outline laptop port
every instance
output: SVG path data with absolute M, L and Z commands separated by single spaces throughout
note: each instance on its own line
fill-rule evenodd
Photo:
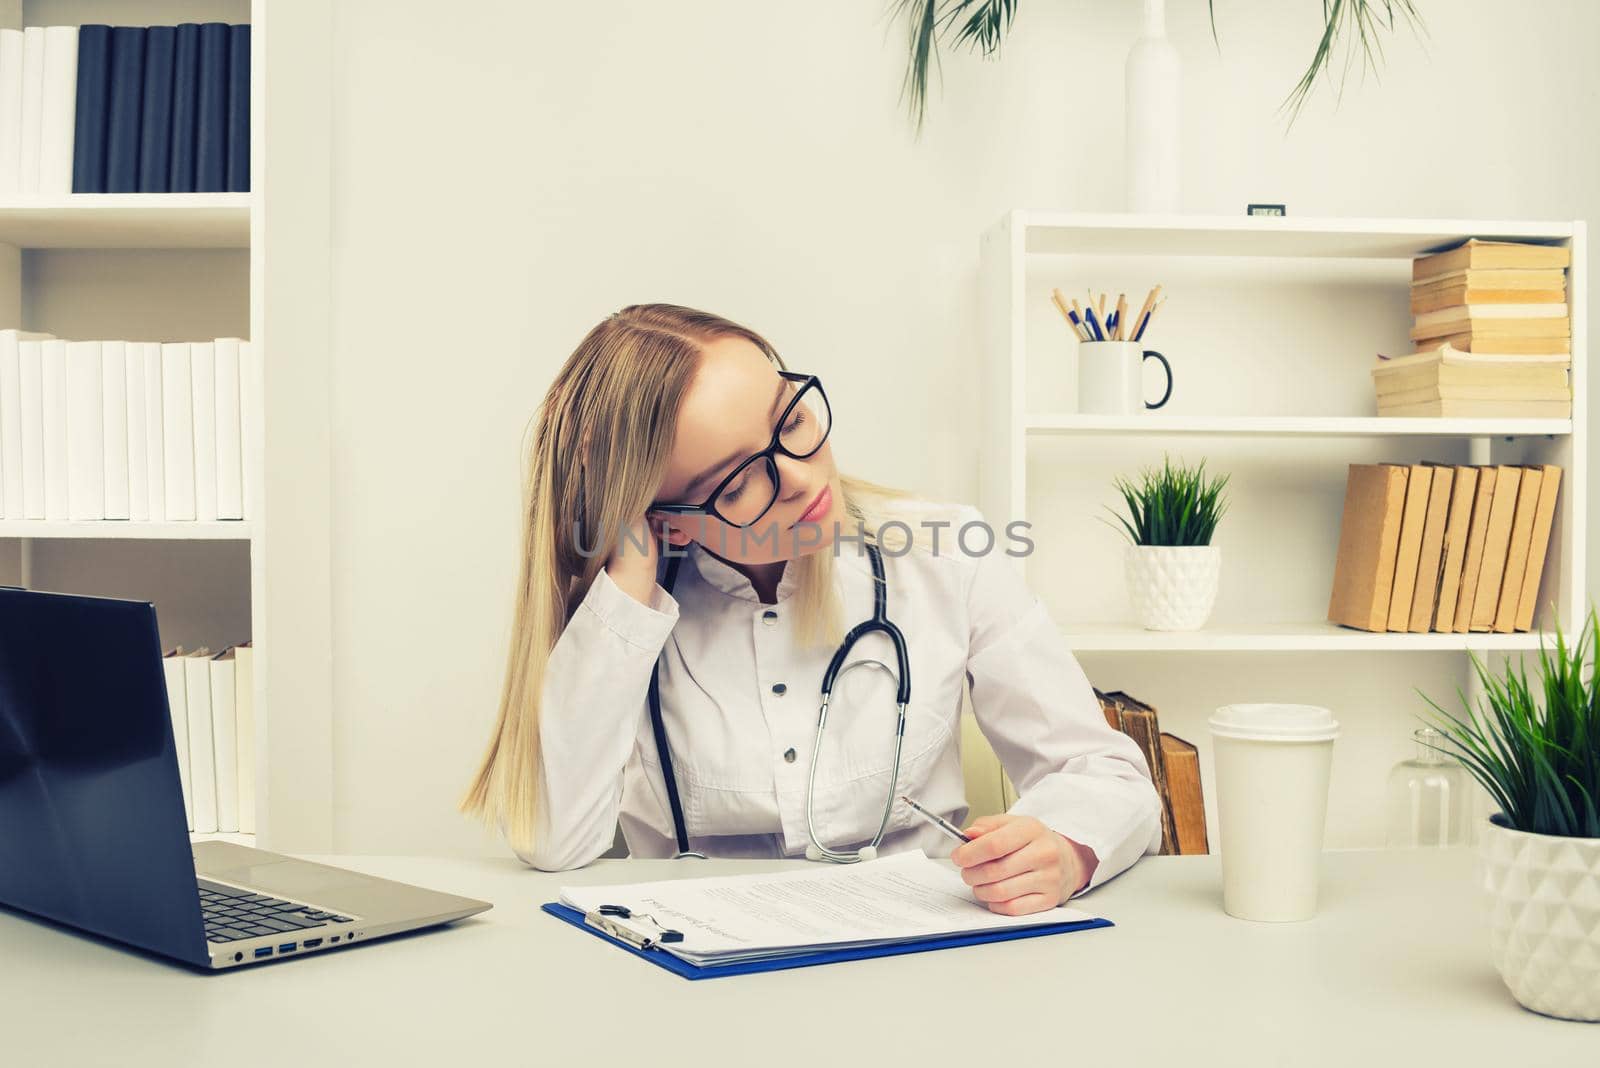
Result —
M 277 951 L 281 954 L 293 953 L 297 947 L 297 943 L 291 942 L 279 946 Z
M 336 944 L 340 942 L 340 936 L 336 935 L 330 937 L 329 942 L 331 944 Z
M 311 949 L 321 946 L 323 941 L 320 937 L 313 939 L 307 939 L 302 944 L 304 948 Z
M 269 957 L 273 954 L 273 949 L 269 946 L 254 949 L 254 957 L 258 959 Z

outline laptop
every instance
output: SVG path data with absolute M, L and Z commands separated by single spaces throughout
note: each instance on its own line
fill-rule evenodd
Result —
M 490 904 L 224 842 L 190 843 L 154 606 L 146 602 L 0 588 L 0 904 L 205 969 L 223 970 L 338 950 L 389 935 L 445 924 L 485 911 Z

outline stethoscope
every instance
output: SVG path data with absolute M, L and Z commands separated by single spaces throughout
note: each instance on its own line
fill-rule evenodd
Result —
M 910 679 L 907 647 L 900 629 L 886 616 L 886 580 L 878 547 L 867 545 L 874 579 L 874 615 L 851 629 L 832 658 L 821 682 L 821 702 L 814 741 L 806 795 L 807 859 L 847 863 L 874 859 L 892 813 L 896 792 L 910 691 Z M 897 719 L 894 756 L 890 781 L 879 826 L 869 844 L 857 850 L 835 850 L 822 844 L 815 829 L 813 806 L 816 770 L 833 687 L 838 678 L 854 669 L 867 666 L 878 668 L 897 680 Z M 652 671 L 648 695 L 654 737 L 674 825 L 677 848 L 676 858 L 689 857 L 705 858 L 704 854 L 689 849 L 688 838 L 660 705 L 658 662 Z M 881 660 L 865 659 L 842 666 L 853 645 L 862 637 L 877 630 L 887 635 L 893 644 L 898 664 L 898 674 Z M 671 592 L 682 555 L 670 556 L 663 584 L 666 591 Z

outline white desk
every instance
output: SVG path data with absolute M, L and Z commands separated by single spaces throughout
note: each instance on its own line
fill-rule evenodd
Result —
M 1221 911 L 1218 858 L 1150 858 L 1082 900 L 1120 925 L 1109 929 L 700 982 L 683 980 L 538 911 L 562 884 L 771 869 L 783 862 L 603 861 L 581 871 L 545 875 L 514 861 L 334 856 L 315 859 L 493 901 L 495 909 L 451 928 L 221 975 L 203 974 L 0 911 L 0 1063 L 17 1066 L 290 1064 L 502 1066 L 588 1064 L 936 1065 L 1279 1064 L 1382 1068 L 1403 1064 L 1544 1065 L 1593 1063 L 1600 1046 L 1600 1028 L 1539 1017 L 1516 1006 L 1491 967 L 1468 850 L 1444 853 L 1339 853 L 1326 856 L 1323 912 L 1308 924 L 1262 925 L 1232 920 Z

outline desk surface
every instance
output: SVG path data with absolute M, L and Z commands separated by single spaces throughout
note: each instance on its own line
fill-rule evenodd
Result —
M 819 1064 L 851 1050 L 845 1064 L 1001 1064 L 1032 1052 L 1031 1064 L 1108 1063 L 1341 1065 L 1418 1063 L 1547 1064 L 1593 1062 L 1600 1029 L 1530 1014 L 1513 1002 L 1490 963 L 1470 851 L 1352 852 L 1325 856 L 1322 910 L 1313 922 L 1282 925 L 1243 923 L 1222 913 L 1217 857 L 1150 858 L 1080 900 L 1119 926 L 1057 936 L 697 982 L 652 967 L 538 910 L 562 885 L 773 869 L 785 862 L 602 861 L 573 873 L 539 873 L 510 860 L 348 857 L 314 859 L 495 902 L 494 910 L 449 928 L 232 973 L 206 975 L 0 910 L 0 1061 L 15 1065 L 386 1064 L 626 1063 Z

